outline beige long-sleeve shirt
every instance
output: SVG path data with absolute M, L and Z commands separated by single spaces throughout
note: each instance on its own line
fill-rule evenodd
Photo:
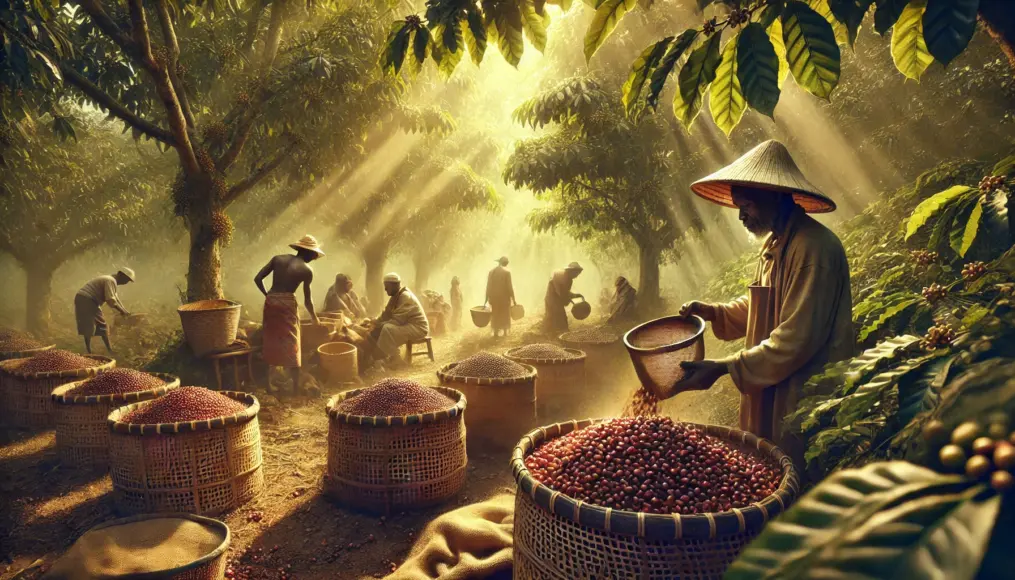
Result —
M 841 242 L 829 229 L 799 210 L 792 215 L 782 235 L 769 237 L 763 247 L 758 267 L 760 284 L 772 287 L 772 299 L 768 312 L 760 314 L 773 322 L 774 329 L 769 337 L 755 346 L 742 350 L 727 360 L 733 382 L 742 393 L 740 422 L 742 428 L 782 444 L 781 427 L 784 417 L 795 409 L 803 384 L 826 364 L 849 358 L 855 350 L 848 262 Z M 723 341 L 745 337 L 748 320 L 748 296 L 743 296 L 729 303 L 714 305 L 716 317 L 712 325 L 715 336 Z M 763 394 L 771 397 L 771 412 L 766 411 L 763 417 L 750 417 L 746 396 Z M 794 449 L 786 449 L 793 455 Z
M 105 276 L 100 276 L 86 283 L 78 292 L 79 295 L 83 295 L 93 300 L 97 305 L 107 304 L 112 307 L 122 311 L 125 309 L 119 300 L 117 293 L 117 284 L 116 279 L 112 276 L 107 275 Z

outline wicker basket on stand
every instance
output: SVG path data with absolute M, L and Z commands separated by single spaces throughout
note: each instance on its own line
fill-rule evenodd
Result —
M 256 497 L 264 487 L 259 425 L 257 418 L 260 403 L 253 395 L 240 392 L 218 391 L 223 395 L 246 404 L 246 409 L 234 415 L 199 421 L 141 425 L 122 422 L 121 418 L 152 401 L 136 403 L 113 410 L 107 418 L 112 431 L 110 438 L 110 469 L 117 510 L 126 514 L 161 512 L 188 512 L 203 515 L 216 515 L 233 509 Z
M 77 381 L 63 385 L 52 391 L 57 448 L 61 463 L 65 466 L 106 469 L 109 465 L 110 431 L 107 419 L 113 409 L 127 404 L 154 399 L 179 386 L 179 378 L 169 374 L 149 373 L 166 383 L 158 388 L 120 394 L 92 395 L 75 395 L 67 393 L 79 386 L 85 381 Z
M 339 412 L 338 407 L 344 401 L 361 393 L 362 389 L 347 391 L 331 397 L 326 407 L 329 419 L 327 470 L 325 489 L 329 495 L 348 507 L 387 514 L 396 511 L 421 508 L 442 503 L 459 493 L 465 482 L 467 464 L 465 418 L 466 396 L 454 389 L 435 387 L 437 391 L 456 401 L 453 407 L 437 412 L 403 416 L 366 417 Z
M 552 490 L 536 481 L 524 464 L 524 458 L 542 443 L 600 421 L 590 419 L 556 424 L 529 432 L 514 449 L 511 464 L 517 487 L 514 526 L 514 576 L 515 580 L 644 579 L 720 580 L 732 561 L 769 520 L 781 513 L 794 501 L 799 490 L 799 481 L 790 458 L 770 442 L 746 432 L 718 426 L 695 425 L 710 435 L 768 456 L 777 461 L 783 472 L 782 482 L 774 494 L 751 506 L 726 512 L 688 515 L 664 515 L 610 509 L 584 503 Z
M 458 362 L 445 365 L 436 372 L 442 385 L 462 392 L 469 402 L 469 410 L 466 422 L 470 437 L 488 444 L 510 448 L 511 442 L 534 425 L 536 418 L 536 369 L 530 365 L 523 365 L 527 371 L 525 376 L 513 378 L 484 378 L 464 377 L 454 374 Z
M 231 531 L 224 522 L 191 514 L 145 514 L 118 519 L 102 523 L 88 530 L 88 534 L 116 527 L 143 522 L 152 522 L 163 519 L 182 519 L 191 521 L 213 530 L 222 537 L 222 541 L 216 548 L 192 561 L 174 568 L 131 573 L 129 577 L 136 580 L 220 580 L 225 577 L 228 550 L 231 542 Z M 72 571 L 93 573 L 86 562 L 79 561 L 81 557 L 90 557 L 92 553 L 77 553 L 74 558 L 70 555 L 58 560 L 53 566 L 53 571 L 63 577 Z M 115 577 L 128 577 L 125 575 L 119 575 Z M 95 554 L 96 558 L 103 556 Z
M 0 361 L 21 358 L 28 358 L 45 351 L 52 350 L 56 345 L 48 345 L 42 347 L 20 351 L 0 351 Z
M 185 338 L 197 357 L 227 349 L 236 339 L 241 313 L 241 304 L 226 300 L 203 300 L 182 305 L 178 309 Z
M 537 416 L 544 421 L 552 421 L 555 415 L 566 413 L 575 401 L 580 401 L 585 394 L 586 382 L 585 353 L 576 349 L 565 349 L 571 356 L 567 358 L 529 358 L 515 354 L 522 346 L 504 352 L 504 356 L 512 361 L 534 367 L 537 371 Z
M 12 359 L 0 362 L 0 387 L 5 410 L 0 420 L 14 427 L 26 429 L 48 428 L 52 426 L 54 409 L 51 395 L 54 388 L 69 382 L 87 379 L 115 367 L 116 363 L 112 358 L 95 355 L 89 355 L 85 357 L 96 361 L 95 366 L 83 369 L 32 373 L 20 373 L 16 368 L 27 359 Z

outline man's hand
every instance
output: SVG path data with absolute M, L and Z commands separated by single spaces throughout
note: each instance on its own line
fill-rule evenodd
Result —
M 707 322 L 711 322 L 715 320 L 716 316 L 714 307 L 703 302 L 697 301 L 690 301 L 681 306 L 678 314 L 684 317 L 693 315 L 697 315 Z
M 681 368 L 685 370 L 684 378 L 674 384 L 673 389 L 677 391 L 694 390 L 707 390 L 721 377 L 728 373 L 728 366 L 724 363 L 712 360 L 704 360 L 700 361 L 689 361 L 681 362 Z

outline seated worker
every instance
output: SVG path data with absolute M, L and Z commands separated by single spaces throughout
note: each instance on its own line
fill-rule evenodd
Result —
M 346 275 L 341 273 L 336 275 L 335 282 L 328 290 L 325 299 L 325 312 L 341 312 L 353 320 L 359 320 L 367 316 L 363 303 L 353 289 L 353 281 Z
M 634 321 L 637 317 L 636 311 L 637 303 L 637 292 L 625 277 L 621 276 L 616 279 L 615 286 L 615 293 L 611 300 L 608 320 L 607 324 L 617 324 L 622 325 Z
M 396 273 L 390 273 L 384 276 L 384 290 L 390 298 L 384 311 L 376 321 L 374 327 L 370 332 L 370 336 L 380 356 L 390 364 L 398 365 L 400 361 L 399 354 L 400 348 L 410 341 L 422 339 L 429 334 L 429 324 L 422 305 L 417 297 L 403 285 L 400 276 Z

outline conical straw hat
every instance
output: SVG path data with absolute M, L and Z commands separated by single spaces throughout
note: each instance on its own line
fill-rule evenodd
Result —
M 305 249 L 316 253 L 320 256 L 324 256 L 324 253 L 315 237 L 311 235 L 305 235 L 302 239 L 295 243 L 288 245 L 294 249 Z
M 773 139 L 762 143 L 726 167 L 692 184 L 691 190 L 701 197 L 723 206 L 735 208 L 732 198 L 731 186 L 740 185 L 793 194 L 794 201 L 808 213 L 822 213 L 834 211 L 837 207 L 831 199 L 819 192 L 817 188 L 806 179 L 783 144 Z

